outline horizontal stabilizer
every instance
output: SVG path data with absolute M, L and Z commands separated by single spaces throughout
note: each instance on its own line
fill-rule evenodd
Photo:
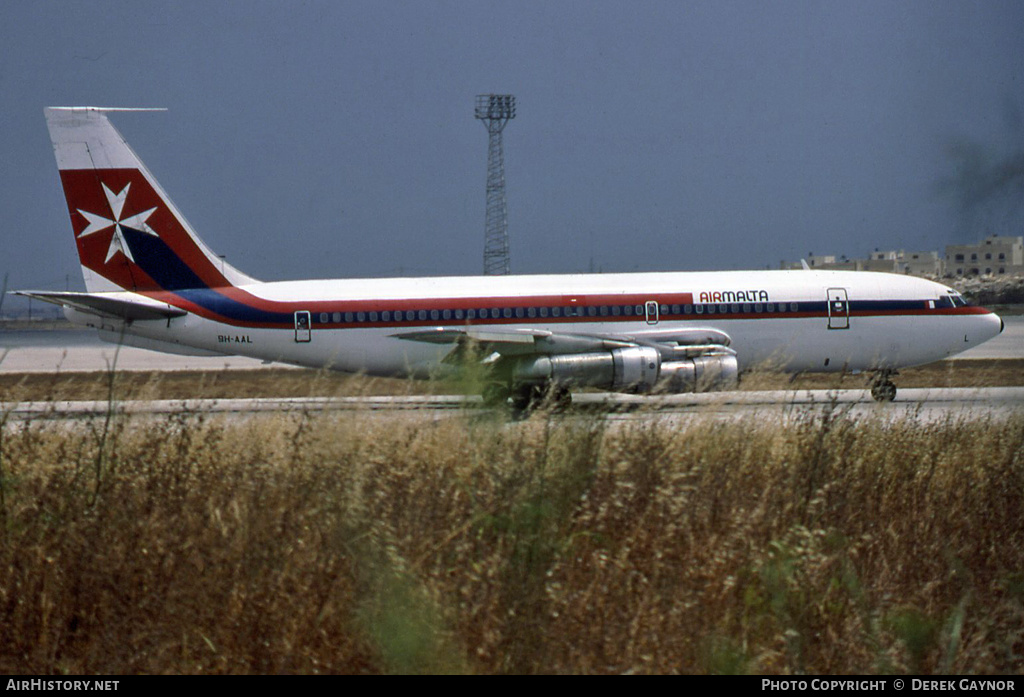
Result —
M 16 294 L 63 306 L 98 316 L 124 320 L 143 320 L 166 319 L 183 316 L 188 313 L 168 304 L 136 296 L 126 297 L 125 293 L 98 293 L 35 291 L 14 291 Z

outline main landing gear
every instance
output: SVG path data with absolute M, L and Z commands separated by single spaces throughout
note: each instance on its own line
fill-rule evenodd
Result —
M 890 402 L 895 399 L 897 392 L 897 388 L 890 378 L 897 373 L 895 371 L 887 369 L 879 371 L 875 376 L 871 388 L 871 394 L 874 399 L 879 402 Z

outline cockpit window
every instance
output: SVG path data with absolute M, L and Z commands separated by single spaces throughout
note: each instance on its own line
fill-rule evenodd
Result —
M 946 296 L 942 299 L 947 302 L 940 303 L 944 306 L 959 307 L 967 306 L 969 304 L 960 293 L 954 290 L 947 290 Z

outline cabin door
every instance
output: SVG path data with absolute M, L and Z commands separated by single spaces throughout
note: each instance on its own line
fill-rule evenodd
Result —
M 829 329 L 849 329 L 849 303 L 846 289 L 842 288 L 831 288 L 827 290 L 828 298 L 828 305 Z
M 654 325 L 658 324 L 659 318 L 659 307 L 657 301 L 647 301 L 645 305 L 646 322 L 650 325 Z
M 294 313 L 295 333 L 295 341 L 302 343 L 311 342 L 311 315 L 309 311 L 297 311 Z

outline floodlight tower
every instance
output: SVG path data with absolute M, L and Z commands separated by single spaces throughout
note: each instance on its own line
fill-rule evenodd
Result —
M 486 193 L 486 209 L 484 267 L 484 275 L 506 275 L 510 273 L 510 259 L 505 188 L 502 133 L 509 120 L 515 117 L 516 106 L 514 95 L 485 94 L 476 96 L 475 117 L 483 122 L 489 135 L 488 163 Z

